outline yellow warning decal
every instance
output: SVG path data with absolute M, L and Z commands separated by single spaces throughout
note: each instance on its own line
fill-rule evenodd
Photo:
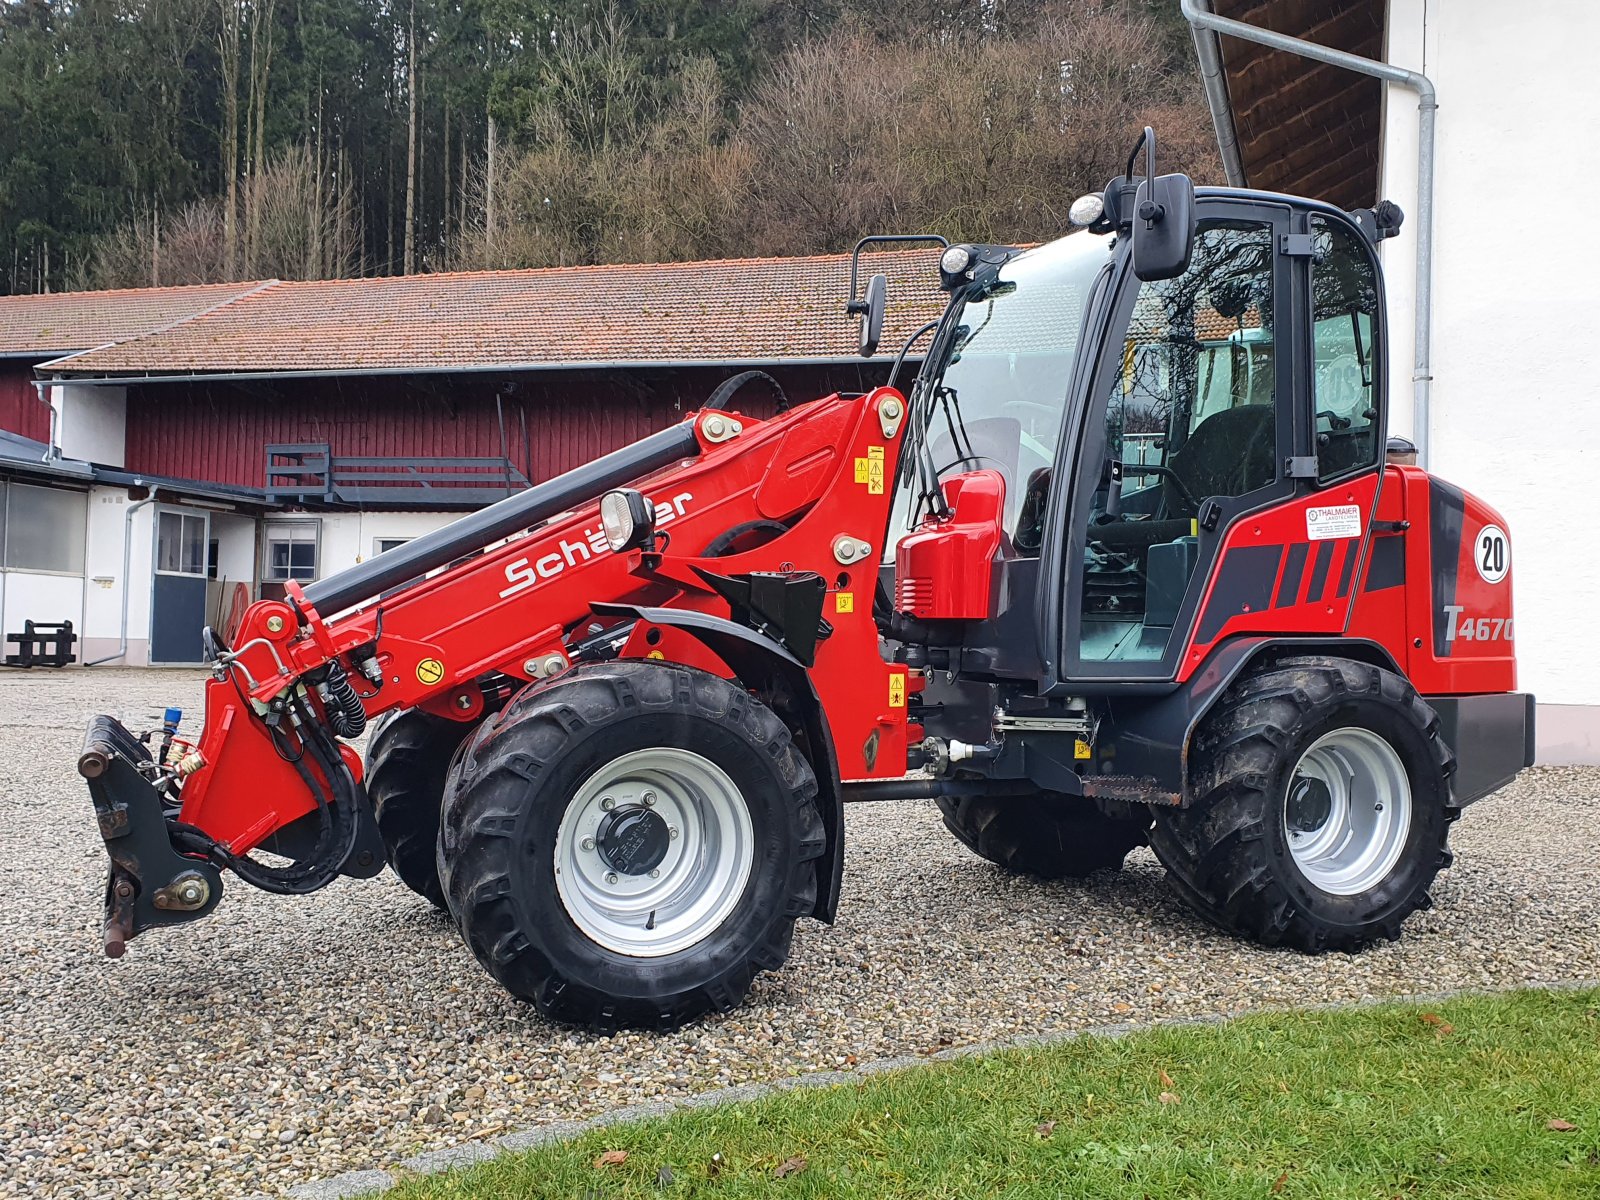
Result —
M 835 592 L 835 613 L 848 613 L 853 612 L 853 593 L 845 591 Z
M 436 658 L 429 658 L 421 660 L 416 666 L 416 677 L 422 684 L 431 686 L 440 682 L 445 672 L 443 663 Z
M 889 704 L 891 708 L 905 707 L 906 701 L 906 683 L 904 674 L 896 673 L 889 676 Z
M 1092 758 L 1092 749 L 1089 742 L 1082 738 L 1076 738 L 1074 746 L 1074 758 L 1080 760 L 1086 760 Z
M 650 650 L 647 654 L 646 658 L 651 659 L 660 660 L 664 659 L 664 653 L 659 650 Z
M 884 459 L 885 447 L 879 446 L 868 446 L 868 463 L 867 486 L 869 494 L 880 495 L 884 493 Z M 857 459 L 858 465 L 861 460 Z
M 864 484 L 868 482 L 870 475 L 870 459 L 863 457 L 857 457 L 854 461 L 854 479 L 857 484 Z

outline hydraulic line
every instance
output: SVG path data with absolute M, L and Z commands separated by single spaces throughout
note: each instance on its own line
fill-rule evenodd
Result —
M 293 701 L 301 750 L 297 756 L 282 755 L 297 771 L 316 804 L 319 823 L 318 838 L 309 855 L 284 867 L 269 866 L 244 855 L 234 855 L 196 827 L 178 822 L 169 823 L 169 832 L 180 851 L 200 855 L 261 890 L 283 895 L 306 894 L 320 889 L 333 880 L 354 849 L 359 832 L 355 806 L 359 802 L 337 747 L 304 700 Z M 308 752 L 333 792 L 331 799 L 304 760 Z
M 328 724 L 335 736 L 347 739 L 358 738 L 367 726 L 367 715 L 359 697 L 339 662 L 329 663 L 329 670 L 325 683 L 328 705 Z

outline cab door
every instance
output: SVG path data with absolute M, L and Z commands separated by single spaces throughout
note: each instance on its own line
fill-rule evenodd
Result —
M 1050 579 L 1062 591 L 1058 678 L 1076 688 L 1091 680 L 1175 680 L 1222 545 L 1243 516 L 1268 509 L 1293 495 L 1295 484 L 1283 469 L 1310 428 L 1295 416 L 1296 396 L 1305 389 L 1291 364 L 1306 362 L 1304 324 L 1293 317 L 1304 295 L 1305 272 L 1287 252 L 1292 213 L 1287 206 L 1213 199 L 1201 202 L 1192 263 L 1177 279 L 1143 283 L 1127 271 L 1090 389 L 1070 477 L 1074 482 L 1057 528 L 1064 530 L 1059 569 Z M 1266 576 L 1269 590 L 1278 568 L 1263 549 L 1240 560 L 1253 577 Z

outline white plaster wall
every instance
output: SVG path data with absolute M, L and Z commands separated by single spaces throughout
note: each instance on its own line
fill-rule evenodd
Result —
M 126 388 L 68 384 L 51 387 L 51 403 L 56 415 L 57 444 L 63 456 L 115 467 L 123 467 L 125 460 L 126 423 Z
M 327 578 L 373 556 L 375 538 L 413 538 L 450 523 L 463 514 L 443 512 L 362 512 L 362 513 L 321 514 L 322 527 L 319 578 Z
M 124 488 L 94 487 L 89 495 L 86 552 L 84 659 L 89 660 L 115 654 L 122 626 L 123 568 L 124 533 L 131 501 Z M 126 665 L 144 665 L 147 661 L 153 550 L 152 503 L 133 511 L 130 576 L 135 583 L 129 597 L 128 625 L 129 647 Z
M 4 571 L 3 612 L 0 617 L 5 633 L 23 632 L 25 620 L 54 623 L 66 620 L 71 620 L 77 633 L 83 637 L 84 581 L 80 576 L 38 573 L 20 570 Z M 15 646 L 8 645 L 5 652 L 14 652 Z M 81 657 L 81 640 L 78 649 Z
M 218 578 L 230 582 L 242 582 L 251 586 L 253 595 L 258 576 L 257 571 L 258 527 L 254 518 L 235 514 L 212 512 L 210 516 L 210 536 L 218 541 Z
M 1584 622 L 1600 594 L 1600 446 L 1600 342 L 1593 329 L 1600 264 L 1600 228 L 1581 202 L 1600 170 L 1591 148 L 1600 91 L 1592 50 L 1600 41 L 1600 6 L 1547 0 L 1511 5 L 1495 0 L 1391 0 L 1390 60 L 1427 73 L 1438 87 L 1431 469 L 1489 501 L 1507 518 L 1512 536 L 1520 684 L 1546 704 L 1600 706 L 1600 650 Z M 1384 248 L 1395 341 L 1395 432 L 1409 430 L 1412 231 L 1410 226 Z M 1386 193 L 1415 212 L 1415 105 L 1411 92 L 1388 88 L 1384 173 Z

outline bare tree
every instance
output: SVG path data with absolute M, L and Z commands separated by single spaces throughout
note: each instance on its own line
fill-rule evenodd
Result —
M 418 62 L 415 0 L 411 0 L 407 40 L 407 163 L 403 244 L 403 274 L 410 275 L 415 271 L 415 256 L 418 98 Z
M 347 277 L 360 263 L 359 223 L 354 184 L 347 158 L 341 156 L 335 169 L 318 171 L 314 150 L 296 145 L 274 155 L 245 181 L 240 198 L 250 226 L 255 230 L 246 259 L 230 262 L 225 202 L 222 198 L 191 204 L 164 218 L 145 213 L 101 238 L 80 281 L 83 286 L 97 288 L 203 283 L 232 278 L 318 279 Z
M 239 154 L 239 90 L 242 55 L 242 31 L 244 0 L 219 0 L 220 22 L 218 40 L 219 62 L 224 104 L 223 128 L 221 137 L 223 162 L 221 173 L 225 180 L 224 235 L 225 271 L 221 278 L 232 278 L 238 259 L 237 231 Z

